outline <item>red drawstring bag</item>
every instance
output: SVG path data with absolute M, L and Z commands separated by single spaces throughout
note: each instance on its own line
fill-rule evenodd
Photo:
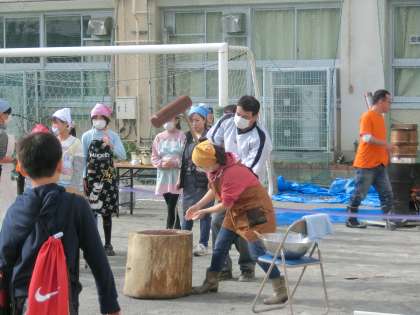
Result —
M 36 261 L 29 287 L 28 296 L 28 306 L 27 315 L 69 315 L 69 289 L 68 273 L 65 254 L 61 240 L 59 239 L 63 234 L 59 233 L 49 237 L 40 248 Z

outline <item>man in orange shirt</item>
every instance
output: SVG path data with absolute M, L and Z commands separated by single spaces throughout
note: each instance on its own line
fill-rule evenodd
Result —
M 389 112 L 392 101 L 391 94 L 385 90 L 377 90 L 373 96 L 373 104 L 369 110 L 362 114 L 360 121 L 360 138 L 358 147 L 353 165 L 356 169 L 355 188 L 350 200 L 348 207 L 348 211 L 352 214 L 357 214 L 359 205 L 366 195 L 371 185 L 373 185 L 379 194 L 382 210 L 386 213 L 391 212 L 393 207 L 393 196 L 392 189 L 386 168 L 389 163 L 389 157 L 391 146 L 386 140 L 386 128 L 383 114 Z M 349 216 L 345 226 L 352 228 L 366 228 L 366 224 L 359 222 L 357 218 Z

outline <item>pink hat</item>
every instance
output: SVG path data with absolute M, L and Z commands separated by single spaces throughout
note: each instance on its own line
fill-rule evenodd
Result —
M 111 118 L 112 113 L 112 109 L 106 105 L 105 105 L 101 103 L 97 103 L 91 111 L 91 118 L 94 116 L 100 115 L 109 118 Z
M 48 128 L 45 125 L 41 124 L 36 124 L 31 131 L 31 133 L 48 133 L 50 132 Z

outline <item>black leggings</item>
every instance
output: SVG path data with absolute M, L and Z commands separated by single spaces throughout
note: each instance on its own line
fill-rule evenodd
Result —
M 111 245 L 111 241 L 112 225 L 112 216 L 111 214 L 107 215 L 109 214 L 105 215 L 102 215 L 103 228 L 104 232 L 105 242 L 105 246 L 107 246 Z
M 167 205 L 167 219 L 166 228 L 169 229 L 181 229 L 180 222 L 176 207 L 179 196 L 178 194 L 166 193 L 163 196 Z

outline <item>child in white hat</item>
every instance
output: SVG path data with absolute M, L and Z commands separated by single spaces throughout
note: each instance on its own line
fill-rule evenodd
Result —
M 68 108 L 64 108 L 56 111 L 52 116 L 52 130 L 60 142 L 62 147 L 63 154 L 62 158 L 63 162 L 63 166 L 60 178 L 58 184 L 66 188 L 68 192 L 83 193 L 83 185 L 82 181 L 83 175 L 83 161 L 84 161 L 82 145 L 80 140 L 75 137 L 75 131 L 71 117 L 71 110 Z

